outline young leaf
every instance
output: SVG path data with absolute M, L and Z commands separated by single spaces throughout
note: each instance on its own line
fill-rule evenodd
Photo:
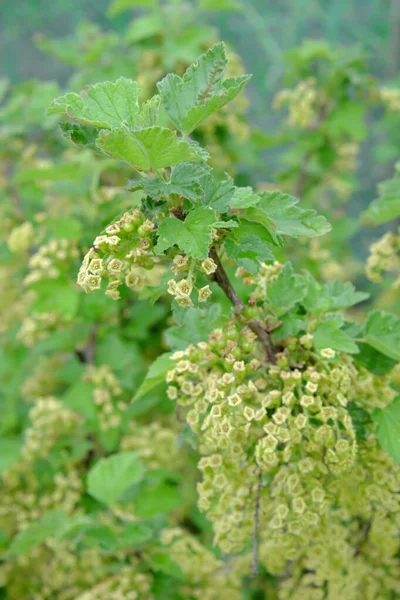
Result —
M 89 472 L 87 480 L 88 493 L 99 501 L 108 504 L 114 504 L 130 486 L 137 483 L 142 480 L 145 472 L 144 467 L 137 454 L 133 452 L 122 452 L 109 457 L 100 459 Z
M 67 515 L 61 511 L 51 511 L 43 516 L 40 520 L 33 522 L 20 532 L 13 540 L 7 551 L 7 556 L 17 556 L 30 551 L 30 550 L 44 541 L 50 536 L 54 537 L 57 531 L 64 527 L 67 520 Z
M 225 213 L 230 212 L 231 202 L 235 192 L 235 187 L 231 178 L 221 181 L 215 179 L 212 173 L 206 173 L 201 179 L 200 183 L 204 191 L 204 196 L 201 203 L 204 205 L 212 208 L 220 213 Z
M 171 353 L 164 353 L 157 358 L 152 364 L 149 369 L 143 382 L 137 391 L 133 399 L 134 401 L 137 400 L 147 393 L 155 387 L 164 381 L 166 373 L 172 368 L 172 363 L 170 359 Z
M 65 123 L 60 123 L 59 126 L 61 130 L 63 136 L 69 140 L 73 143 L 78 146 L 85 147 L 89 147 L 96 150 L 96 140 L 100 131 L 100 127 L 90 127 L 67 122 Z
M 330 283 L 329 282 L 324 285 L 324 292 L 331 301 L 329 310 L 342 310 L 364 301 L 369 298 L 369 294 L 364 292 L 356 291 L 354 285 L 349 282 L 344 283 L 339 280 Z
M 155 126 L 133 131 L 123 127 L 108 131 L 102 130 L 99 135 L 96 144 L 104 153 L 115 159 L 126 162 L 140 170 L 147 171 L 171 166 L 186 161 L 199 160 L 195 147 L 184 141 L 179 140 L 175 132 L 169 129 Z
M 193 202 L 201 200 L 204 196 L 204 191 L 201 185 L 200 180 L 202 176 L 208 169 L 204 166 L 192 163 L 180 163 L 173 170 L 169 181 L 165 181 L 150 177 L 146 177 L 136 180 L 130 181 L 126 187 L 130 191 L 141 189 L 155 200 L 160 200 L 172 194 L 176 194 Z
M 211 241 L 211 230 L 216 220 L 214 211 L 210 210 L 205 207 L 198 207 L 189 213 L 185 221 L 175 218 L 169 218 L 161 222 L 158 231 L 158 242 L 154 250 L 159 254 L 176 245 L 189 256 L 200 260 L 206 258 Z
M 382 448 L 398 463 L 400 463 L 400 394 L 388 406 L 383 409 L 377 408 L 373 411 L 372 416 L 376 424 L 376 436 L 379 441 Z
M 231 208 L 239 209 L 243 209 L 257 206 L 260 201 L 259 195 L 254 193 L 253 189 L 250 187 L 236 187 L 230 205 Z
M 273 341 L 278 342 L 288 337 L 294 336 L 298 335 L 301 330 L 305 331 L 307 326 L 307 320 L 303 317 L 297 314 L 296 309 L 291 310 L 280 317 L 281 325 L 274 330 L 271 335 Z
M 312 333 L 313 337 L 313 342 L 315 349 L 319 352 L 325 348 L 330 348 L 337 351 L 352 354 L 358 353 L 358 347 L 352 339 L 343 331 L 341 329 L 344 324 L 344 322 L 337 318 L 332 317 L 318 323 Z
M 360 292 L 356 291 L 352 283 L 348 282 L 344 283 L 339 280 L 321 285 L 308 272 L 307 277 L 307 292 L 302 304 L 307 311 L 313 314 L 320 314 L 324 312 L 342 310 L 363 301 L 369 297 L 369 293 Z
M 192 343 L 196 343 L 206 340 L 209 334 L 217 325 L 221 314 L 221 308 L 220 304 L 212 304 L 203 308 L 185 308 L 183 312 L 183 317 L 179 324 L 168 329 L 165 336 L 167 344 L 174 350 L 184 350 Z
M 400 361 L 400 318 L 393 314 L 375 311 L 369 315 L 365 328 L 365 333 L 364 338 L 367 343 L 374 348 L 385 355 L 395 360 Z
M 272 238 L 266 229 L 259 224 L 246 221 L 241 221 L 237 229 L 236 227 L 224 244 L 228 257 L 234 259 L 238 265 L 246 269 L 249 273 L 256 274 L 259 270 L 260 262 L 273 261 L 274 257 L 269 246 L 272 242 Z
M 214 112 L 233 99 L 241 90 L 249 79 L 248 75 L 229 79 L 223 81 L 228 62 L 224 43 L 217 43 L 189 67 L 183 77 L 173 74 L 168 74 L 157 86 L 165 109 L 176 127 L 186 134 L 190 133 L 204 120 Z
M 300 275 L 294 274 L 292 263 L 287 263 L 281 270 L 278 275 L 269 282 L 267 286 L 267 301 L 273 305 L 273 311 L 276 316 L 282 315 L 304 298 L 307 288 L 305 278 Z
M 364 223 L 368 225 L 375 226 L 400 217 L 400 163 L 397 163 L 396 168 L 397 173 L 395 177 L 378 185 L 379 197 L 371 203 L 367 210 L 363 212 L 361 217 Z
M 176 508 L 182 504 L 182 494 L 177 486 L 164 482 L 146 485 L 142 488 L 134 499 L 135 505 L 135 513 L 140 517 L 145 518 L 149 518 L 159 513 L 166 513 Z
M 358 345 L 360 351 L 355 358 L 357 362 L 375 375 L 382 376 L 391 371 L 398 362 L 386 356 L 369 345 L 361 342 Z
M 105 82 L 89 86 L 82 90 L 80 94 L 70 93 L 55 99 L 47 111 L 48 115 L 55 114 L 65 114 L 70 118 L 76 120 L 84 125 L 93 126 L 109 129 L 119 127 L 123 124 L 134 126 L 136 117 L 139 112 L 138 97 L 141 91 L 136 82 L 121 76 L 115 83 Z
M 319 215 L 313 209 L 303 209 L 297 206 L 299 201 L 295 198 L 287 194 L 276 191 L 272 192 L 263 192 L 259 194 L 260 198 L 259 209 L 249 209 L 252 210 L 258 210 L 262 209 L 265 213 L 267 218 L 275 225 L 277 233 L 283 234 L 294 237 L 301 236 L 313 237 L 323 235 L 331 230 L 331 226 L 323 216 Z

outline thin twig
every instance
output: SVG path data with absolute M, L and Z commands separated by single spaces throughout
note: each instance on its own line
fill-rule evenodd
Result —
M 217 269 L 212 276 L 212 278 L 224 292 L 229 299 L 236 310 L 237 314 L 241 314 L 245 305 L 234 289 L 222 264 L 215 248 L 214 247 L 210 249 L 209 255 L 217 265 Z M 253 319 L 247 323 L 247 325 L 257 337 L 263 346 L 266 354 L 267 360 L 272 363 L 276 363 L 276 358 L 274 353 L 269 335 L 266 329 L 258 319 Z
M 258 574 L 259 552 L 259 536 L 260 514 L 260 502 L 261 498 L 262 478 L 262 472 L 261 467 L 258 472 L 258 480 L 256 494 L 256 500 L 254 518 L 253 546 L 252 563 L 252 576 L 254 577 Z
M 86 364 L 93 365 L 95 356 L 96 346 L 96 340 L 98 325 L 97 323 L 94 323 L 87 343 L 85 347 L 80 350 L 76 350 L 75 353 L 80 361 Z

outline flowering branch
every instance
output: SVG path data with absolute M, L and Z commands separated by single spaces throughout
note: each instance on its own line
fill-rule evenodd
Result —
M 259 469 L 258 474 L 258 480 L 256 494 L 256 500 L 254 518 L 253 548 L 252 565 L 252 574 L 254 578 L 257 574 L 258 570 L 258 566 L 259 534 L 259 527 L 260 505 L 262 482 L 262 471 L 263 470 Z
M 241 314 L 245 306 L 243 302 L 234 289 L 221 262 L 215 247 L 211 247 L 209 254 L 210 258 L 216 263 L 217 267 L 216 271 L 212 275 L 212 280 L 216 282 L 229 299 L 236 310 L 237 314 Z M 258 319 L 252 319 L 247 325 L 257 337 L 263 346 L 265 351 L 268 362 L 275 364 L 276 358 L 271 342 L 270 337 L 266 329 Z

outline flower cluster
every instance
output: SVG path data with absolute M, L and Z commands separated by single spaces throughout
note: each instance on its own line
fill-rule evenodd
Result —
M 138 290 L 152 282 L 148 273 L 159 261 L 153 251 L 153 237 L 154 225 L 149 219 L 145 220 L 139 208 L 129 212 L 125 212 L 122 217 L 107 227 L 103 235 L 96 237 L 92 246 L 85 256 L 78 274 L 78 283 L 88 294 L 101 288 L 102 278 L 108 279 L 105 294 L 116 301 L 120 298 L 120 292 L 118 288 L 124 283 L 129 288 Z
M 126 403 L 122 399 L 122 390 L 118 380 L 108 365 L 102 365 L 97 367 L 89 365 L 83 376 L 84 381 L 93 385 L 93 401 L 97 409 L 98 420 L 101 431 L 105 431 L 120 427 L 122 420 L 122 416 L 127 407 Z
M 171 419 L 163 426 L 157 422 L 146 425 L 140 424 L 134 421 L 130 422 L 128 431 L 121 440 L 121 449 L 125 451 L 132 450 L 137 451 L 140 455 L 144 463 L 151 469 L 155 469 L 168 468 L 172 463 L 178 469 L 184 466 L 186 457 L 184 458 L 178 446 L 177 439 L 180 431 L 177 429 L 175 419 Z
M 183 307 L 190 307 L 194 306 L 191 296 L 194 288 L 194 283 L 192 273 L 196 267 L 195 260 L 189 265 L 188 257 L 183 255 L 176 255 L 173 261 L 172 271 L 176 277 L 189 270 L 188 276 L 178 280 L 172 279 L 168 281 L 168 293 L 173 296 L 177 303 Z M 216 263 L 211 258 L 207 258 L 200 263 L 200 269 L 205 275 L 210 276 L 216 271 L 217 267 Z M 197 298 L 199 303 L 206 302 L 212 293 L 209 284 L 197 289 Z
M 279 109 L 283 106 L 288 106 L 289 111 L 288 124 L 292 127 L 298 127 L 305 129 L 309 127 L 316 118 L 317 114 L 317 98 L 316 79 L 311 77 L 302 81 L 293 89 L 283 89 L 277 94 L 274 100 L 274 108 Z
M 400 89 L 395 88 L 391 88 L 384 86 L 382 86 L 379 91 L 380 98 L 382 102 L 386 105 L 389 110 L 394 111 L 400 111 Z
M 69 264 L 74 262 L 79 256 L 79 251 L 76 242 L 70 240 L 60 239 L 62 240 L 53 239 L 47 244 L 42 245 L 38 250 L 30 259 L 28 264 L 30 271 L 24 280 L 24 285 L 29 285 L 43 279 L 57 279 L 69 266 Z
M 18 254 L 23 253 L 28 251 L 32 244 L 34 239 L 34 232 L 33 228 L 32 223 L 28 222 L 24 222 L 24 223 L 12 229 L 8 237 L 7 242 L 9 248 L 12 253 Z
M 260 506 L 259 525 L 265 537 L 275 544 L 285 541 L 284 562 L 294 559 L 300 549 L 304 550 L 304 538 L 317 533 L 329 517 L 329 511 L 334 511 L 338 495 L 333 488 L 357 468 L 358 448 L 355 429 L 349 407 L 357 398 L 361 390 L 359 386 L 368 379 L 364 372 L 357 369 L 350 358 L 342 356 L 340 362 L 331 362 L 336 354 L 328 348 L 318 360 L 312 351 L 311 335 L 302 336 L 301 343 L 295 340 L 277 357 L 277 365 L 265 365 L 254 353 L 253 334 L 246 330 L 239 332 L 232 323 L 225 331 L 215 329 L 208 340 L 174 355 L 175 366 L 167 375 L 168 397 L 182 407 L 187 422 L 198 438 L 202 479 L 198 486 L 199 508 L 207 513 L 207 518 L 213 522 L 214 540 L 224 552 L 239 552 L 254 536 L 255 511 L 258 501 Z M 394 397 L 387 384 L 374 390 L 369 380 L 371 392 L 364 408 L 371 409 L 381 404 L 383 392 L 386 404 Z
M 195 537 L 190 535 L 180 527 L 161 530 L 161 544 L 167 547 L 168 554 L 180 567 L 185 576 L 185 583 L 182 589 L 183 597 L 191 597 L 206 600 L 240 600 L 242 596 L 240 591 L 241 579 L 241 568 L 236 563 L 235 568 L 224 568 L 224 562 L 216 557 L 213 553 L 201 544 Z M 244 575 L 247 570 L 243 570 Z
M 397 233 L 392 232 L 388 232 L 378 241 L 371 246 L 370 251 L 366 266 L 366 273 L 369 279 L 374 282 L 380 282 L 382 279 L 382 272 L 392 272 L 399 276 L 394 283 L 394 287 L 400 287 L 400 227 Z
M 137 561 L 133 558 L 130 565 L 118 571 L 118 573 L 107 578 L 93 588 L 78 596 L 75 600 L 102 600 L 106 598 L 109 600 L 156 600 L 153 596 L 150 591 L 152 580 L 150 575 L 139 571 Z
M 34 346 L 39 341 L 44 339 L 59 328 L 65 324 L 65 320 L 58 312 L 54 311 L 52 312 L 36 312 L 25 317 L 22 322 L 21 327 L 18 333 L 18 337 L 25 346 L 30 347 Z

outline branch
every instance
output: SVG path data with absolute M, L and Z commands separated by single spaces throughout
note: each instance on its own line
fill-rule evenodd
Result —
M 258 566 L 259 558 L 258 554 L 259 550 L 259 527 L 260 505 L 262 482 L 262 471 L 260 467 L 258 474 L 258 480 L 256 494 L 256 501 L 254 517 L 253 549 L 252 564 L 252 576 L 255 577 L 258 572 Z
M 94 323 L 86 346 L 82 349 L 76 349 L 75 353 L 79 360 L 83 363 L 93 365 L 95 356 L 96 346 L 96 340 L 98 324 Z
M 217 265 L 217 269 L 212 276 L 212 278 L 220 287 L 236 309 L 237 314 L 241 314 L 245 305 L 234 289 L 230 281 L 226 272 L 223 267 L 215 248 L 214 247 L 210 249 L 209 255 Z M 263 346 L 266 354 L 267 360 L 275 365 L 276 359 L 269 335 L 266 329 L 258 319 L 252 319 L 247 325 L 257 337 Z

